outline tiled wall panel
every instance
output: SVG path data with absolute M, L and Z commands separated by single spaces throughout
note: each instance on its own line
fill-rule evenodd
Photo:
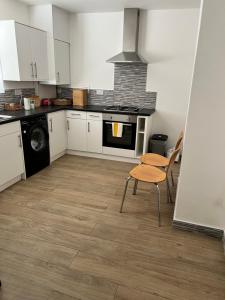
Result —
M 22 100 L 25 97 L 30 97 L 34 95 L 35 95 L 35 89 L 33 88 L 22 88 L 24 89 L 20 89 L 22 93 L 22 95 L 15 95 L 15 89 L 9 89 L 4 92 L 6 93 L 0 93 L 0 108 L 4 103 L 15 102 L 20 102 L 22 96 Z
M 157 92 L 146 92 L 147 68 L 147 64 L 139 64 L 115 63 L 114 84 L 114 90 L 103 90 L 103 95 L 99 95 L 96 89 L 90 89 L 88 95 L 88 103 L 91 105 L 113 105 L 130 106 L 134 106 L 150 108 L 155 108 L 156 102 Z M 63 98 L 72 98 L 72 89 L 68 88 L 58 87 L 57 90 L 58 97 Z

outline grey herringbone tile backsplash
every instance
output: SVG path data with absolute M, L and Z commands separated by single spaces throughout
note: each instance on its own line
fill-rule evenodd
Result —
M 114 79 L 114 102 L 119 105 L 124 105 L 137 106 L 142 107 L 142 106 L 154 108 L 156 100 L 156 93 L 152 92 L 146 92 L 147 68 L 147 64 L 139 63 L 141 64 L 117 63 L 115 64 Z
M 147 64 L 138 64 L 116 63 L 114 68 L 114 90 L 103 90 L 103 95 L 99 95 L 95 89 L 90 89 L 88 95 L 88 104 L 93 105 L 113 105 L 134 106 L 150 108 L 155 108 L 156 102 L 157 92 L 146 92 L 147 68 Z M 58 97 L 63 98 L 72 98 L 72 88 L 67 88 L 57 87 L 57 91 Z
M 22 93 L 22 95 L 21 96 L 15 95 L 15 89 L 9 89 L 4 92 L 6 93 L 0 93 L 0 104 L 12 102 L 20 102 L 22 96 L 22 100 L 25 97 L 30 97 L 35 95 L 35 89 L 33 88 L 22 88 L 24 89 L 20 89 Z

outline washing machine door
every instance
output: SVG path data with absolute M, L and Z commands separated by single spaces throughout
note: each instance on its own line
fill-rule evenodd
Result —
M 35 126 L 31 128 L 30 133 L 30 143 L 31 149 L 35 152 L 41 152 L 45 151 L 48 146 L 48 135 L 43 127 L 39 126 Z
M 38 122 L 37 123 L 32 125 L 31 127 L 24 130 L 23 131 L 23 138 L 24 156 L 26 172 L 26 176 L 28 177 L 36 173 L 46 167 L 50 164 L 49 143 L 49 137 L 47 129 L 44 125 Z

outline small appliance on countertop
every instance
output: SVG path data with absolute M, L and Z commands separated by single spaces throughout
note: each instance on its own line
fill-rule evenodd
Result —
M 41 105 L 44 106 L 51 106 L 51 104 L 52 104 L 50 99 L 48 98 L 43 98 L 41 101 Z
M 27 178 L 38 172 L 49 165 L 50 163 L 49 141 L 48 126 L 46 114 L 42 114 L 37 116 L 31 117 L 21 120 L 21 127 L 23 144 L 26 175 Z

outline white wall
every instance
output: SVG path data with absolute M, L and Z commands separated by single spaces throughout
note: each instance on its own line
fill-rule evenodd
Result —
M 122 38 L 123 16 L 123 12 L 115 12 L 111 13 L 91 13 L 73 14 L 71 17 L 70 27 L 71 37 L 71 87 L 87 87 L 97 89 L 113 89 L 114 77 L 114 68 L 113 64 L 106 63 L 106 60 L 117 53 L 121 52 L 122 46 Z
M 215 5 L 214 1 L 208 0 L 204 0 L 199 38 L 189 108 L 187 120 L 182 164 L 174 219 L 221 229 L 225 229 L 225 179 L 224 175 L 225 165 L 225 155 L 224 157 L 225 141 L 223 131 L 225 127 L 225 90 L 224 86 L 225 70 L 225 20 L 224 16 L 225 8 L 225 0 L 217 0 Z
M 199 16 L 199 9 L 181 9 L 179 10 L 168 10 L 142 11 L 140 20 L 139 53 L 146 58 L 149 63 L 148 67 L 147 90 L 157 92 L 157 99 L 156 112 L 153 117 L 153 132 L 158 133 L 169 134 L 169 146 L 174 145 L 180 131 L 184 128 L 189 99 L 191 81 L 193 69 Z
M 184 128 L 189 96 L 190 86 L 194 60 L 194 52 L 196 43 L 199 9 L 184 9 L 182 10 L 172 10 L 142 11 L 140 19 L 139 50 L 140 54 L 149 61 L 147 84 L 146 90 L 158 92 L 157 105 L 157 112 L 154 117 L 153 130 L 156 132 L 161 132 L 169 135 L 169 141 L 170 145 L 174 145 L 180 130 Z M 113 65 L 105 62 L 105 60 L 122 51 L 123 17 L 123 12 L 115 13 L 101 13 L 73 14 L 71 17 L 71 55 L 72 87 L 87 87 L 97 89 L 113 89 L 114 75 L 114 70 Z
M 0 0 L 0 20 L 4 20 L 8 19 L 15 20 L 18 22 L 24 23 L 25 24 L 29 24 L 29 13 L 28 6 L 22 3 L 22 2 L 11 0 Z
M 52 35 L 53 35 L 53 20 L 52 5 L 50 4 L 47 4 L 43 5 L 33 5 L 29 7 L 29 19 L 30 25 L 34 27 L 38 27 L 38 28 L 48 32 Z

